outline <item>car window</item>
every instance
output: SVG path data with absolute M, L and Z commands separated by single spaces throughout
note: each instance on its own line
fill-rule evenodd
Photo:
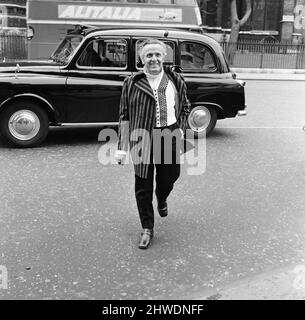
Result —
M 197 43 L 187 42 L 183 42 L 180 47 L 181 57 L 181 66 L 183 70 L 188 70 L 195 71 L 193 70 L 208 72 L 215 72 L 217 68 L 214 57 L 210 49 L 204 45 Z
M 97 39 L 90 42 L 86 47 L 78 59 L 77 64 L 80 67 L 110 68 L 114 68 L 125 69 L 127 66 L 127 44 L 126 40 L 122 39 Z
M 78 35 L 74 36 L 68 35 L 59 45 L 51 56 L 51 59 L 57 62 L 64 64 L 66 64 L 73 55 L 82 41 L 83 37 Z
M 174 63 L 175 47 L 173 42 L 169 41 L 163 41 L 166 45 L 166 54 L 164 64 L 169 65 L 173 65 Z M 139 50 L 141 46 L 141 44 L 147 39 L 141 39 L 136 42 L 136 65 L 137 69 L 139 69 L 143 68 L 143 64 L 139 56 Z

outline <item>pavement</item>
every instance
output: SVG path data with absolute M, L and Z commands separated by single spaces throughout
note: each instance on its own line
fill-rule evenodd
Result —
M 305 265 L 294 265 L 282 269 L 269 271 L 267 272 L 250 278 L 239 280 L 227 286 L 216 288 L 196 297 L 199 300 L 305 300 Z
M 209 290 L 195 298 L 201 300 L 305 300 L 305 264 L 303 265 L 296 265 L 287 267 L 284 269 L 273 270 L 248 278 L 240 280 L 225 286 Z M 305 81 L 305 69 L 265 69 L 243 68 L 231 68 L 231 71 L 236 73 L 238 79 L 247 80 L 290 81 Z
M 48 182 L 47 186 L 48 192 L 44 195 L 50 202 L 50 206 L 51 210 L 56 210 L 56 204 L 54 204 L 53 198 L 58 192 L 62 195 L 64 193 L 70 200 L 66 202 L 67 208 L 63 208 L 54 215 L 50 215 L 46 209 L 48 206 L 39 207 L 40 212 L 45 212 L 45 218 L 43 225 L 39 219 L 33 220 L 37 212 L 37 208 L 32 208 L 29 212 L 28 218 L 31 223 L 34 231 L 31 235 L 31 240 L 37 235 L 42 239 L 40 233 L 41 224 L 45 228 L 49 223 L 52 227 L 50 233 L 46 236 L 51 241 L 46 241 L 44 246 L 35 246 L 35 240 L 31 243 L 22 241 L 31 229 L 31 225 L 27 224 L 26 217 L 18 220 L 17 218 L 20 213 L 16 209 L 16 215 L 12 216 L 10 212 L 9 213 L 13 223 L 21 224 L 24 231 L 19 234 L 21 240 L 18 246 L 8 247 L 8 253 L 11 257 L 14 264 L 19 268 L 16 272 L 22 270 L 22 275 L 15 281 L 22 284 L 20 286 L 26 293 L 28 283 L 31 283 L 31 293 L 42 294 L 37 291 L 48 288 L 50 279 L 55 283 L 55 288 L 59 297 L 69 295 L 77 298 L 86 297 L 87 288 L 91 288 L 92 284 L 88 282 L 82 291 L 75 289 L 76 282 L 75 278 L 78 271 L 82 270 L 84 277 L 79 280 L 85 282 L 95 278 L 97 279 L 95 288 L 106 279 L 105 283 L 109 282 L 109 278 L 116 280 L 114 289 L 117 292 L 123 292 L 125 299 L 126 291 L 120 291 L 124 283 L 120 280 L 126 275 L 128 278 L 128 285 L 138 290 L 139 289 L 135 286 L 136 280 L 129 277 L 133 269 L 128 264 L 124 264 L 124 261 L 128 261 L 145 266 L 147 262 L 144 257 L 134 258 L 134 252 L 130 243 L 127 250 L 118 255 L 119 259 L 111 261 L 112 251 L 120 252 L 116 247 L 109 251 L 107 246 L 99 245 L 111 242 L 119 246 L 124 242 L 124 247 L 129 239 L 134 230 L 132 226 L 127 225 L 128 232 L 122 238 L 120 233 L 116 233 L 114 228 L 110 221 L 121 217 L 112 218 L 113 207 L 111 203 L 107 204 L 104 209 L 107 214 L 107 218 L 103 224 L 93 225 L 97 220 L 91 219 L 90 212 L 95 212 L 99 206 L 97 200 L 96 193 L 89 192 L 87 201 L 75 199 L 75 193 L 81 189 L 82 193 L 87 183 L 92 187 L 92 181 L 97 181 L 95 167 L 95 157 L 91 157 L 93 166 L 88 167 L 85 180 L 80 185 L 76 185 L 69 194 L 71 181 L 68 180 L 66 176 L 76 178 L 75 174 L 81 175 L 84 170 L 77 170 L 75 166 L 70 165 L 72 158 L 74 165 L 78 164 L 83 167 L 84 159 L 88 160 L 88 151 L 85 147 L 88 142 L 86 137 L 81 146 L 76 144 L 72 154 L 67 157 L 65 151 L 66 145 L 63 146 L 62 157 L 62 161 L 59 161 L 58 174 L 53 170 L 49 173 L 50 177 L 57 176 L 61 178 L 62 190 L 57 189 L 58 181 L 47 178 Z M 217 286 L 200 292 L 192 297 L 197 300 L 305 300 L 305 261 L 301 260 L 296 264 L 281 268 L 269 269 L 257 274 L 247 277 L 236 280 L 227 284 Z M 175 285 L 174 281 L 168 280 L 168 274 L 167 270 L 178 270 L 184 266 L 187 262 L 186 254 L 190 251 L 188 246 L 182 244 L 188 243 L 188 239 L 181 238 L 179 245 L 175 249 L 174 253 L 179 249 L 180 258 L 175 260 L 175 254 L 169 259 L 167 255 L 169 253 L 161 248 L 157 251 L 153 252 L 154 256 L 150 255 L 150 259 L 154 262 L 155 268 L 161 265 L 161 269 L 157 269 L 160 275 L 160 279 L 166 279 L 164 288 L 167 283 Z M 305 70 L 259 69 L 244 69 L 232 68 L 232 71 L 236 72 L 238 77 L 244 80 L 260 80 L 305 81 Z M 97 232 L 93 233 L 94 237 L 91 244 L 95 245 L 91 251 L 85 250 L 80 261 L 71 259 L 79 256 L 78 253 L 79 248 L 86 248 L 88 238 L 84 237 L 86 230 L 95 230 L 96 226 L 102 229 L 111 227 L 111 234 L 102 233 L 103 237 L 99 238 L 102 234 Z M 50 142 L 54 147 L 53 153 L 47 148 L 40 148 L 41 155 L 37 160 L 40 165 L 50 167 L 50 163 L 54 162 L 58 163 L 58 159 L 54 157 L 54 153 L 58 154 L 58 141 Z M 96 267 L 98 261 L 107 261 L 107 264 L 113 267 L 114 271 L 103 270 L 102 276 L 98 277 L 100 273 Z M 64 273 L 60 268 L 66 271 L 66 280 L 61 279 L 57 282 L 67 290 L 62 292 L 56 288 L 56 281 L 57 274 L 55 270 L 59 270 L 59 274 Z M 70 235 L 73 235 L 73 228 L 79 227 L 78 222 L 84 226 L 79 230 L 80 241 L 78 246 L 74 246 L 75 239 Z M 77 203 L 79 210 L 77 220 L 75 217 L 75 211 L 72 221 L 70 216 L 65 214 L 65 210 L 71 210 L 70 204 L 73 206 Z M 23 199 L 23 187 L 26 186 L 27 192 L 29 187 L 28 180 L 25 186 L 22 180 L 19 185 L 14 179 L 11 182 L 20 189 L 17 189 L 20 194 L 19 201 Z M 99 184 L 96 188 L 97 192 L 105 194 L 109 199 L 112 190 L 105 189 L 105 184 Z M 30 184 L 30 188 L 36 189 L 40 182 L 36 175 L 37 169 L 32 176 L 29 170 L 30 177 L 34 182 L 34 184 Z M 40 266 L 38 262 L 42 256 L 45 260 L 49 262 L 50 269 L 46 268 L 46 262 L 37 275 L 34 266 L 38 270 Z M 147 276 L 148 268 L 144 268 L 135 277 L 146 280 Z M 87 208 L 85 203 L 86 212 L 82 214 L 82 202 L 91 204 L 94 209 Z M 14 158 L 19 160 L 25 157 L 25 153 L 30 151 L 18 150 L 19 156 Z M 26 199 L 20 202 L 24 211 L 24 205 L 29 205 L 31 200 Z M 211 272 L 211 278 L 215 277 L 215 269 L 211 268 L 211 271 L 207 267 L 204 271 Z M 18 202 L 10 197 L 7 203 L 11 203 L 17 206 Z M 184 229 L 185 219 L 181 219 L 180 230 Z M 39 195 L 33 193 L 33 202 L 40 203 L 36 200 Z M 63 174 L 61 173 L 66 164 L 70 169 Z M 87 258 L 92 259 L 89 270 L 87 266 Z M 50 297 L 54 294 L 53 287 L 50 286 Z M 2 225 L 3 228 L 7 228 L 11 225 L 7 223 Z M 223 259 L 222 255 L 218 255 L 217 262 Z M 70 265 L 64 264 L 64 261 L 72 261 Z M 148 273 L 149 277 L 153 279 L 154 273 Z M 121 228 L 122 223 L 117 221 L 118 228 Z M 22 263 L 27 263 L 24 270 L 20 269 L 24 266 Z M 56 232 L 59 236 L 55 238 L 53 232 Z M 71 138 L 68 138 L 68 144 L 71 145 Z M 36 167 L 33 161 L 29 165 Z M 100 170 L 101 176 L 106 171 Z M 80 136 L 76 137 L 79 144 Z M 92 153 L 97 153 L 94 147 Z M 58 233 L 59 228 L 63 228 L 60 233 Z M 43 283 L 45 277 L 48 282 Z M 14 226 L 13 232 L 18 229 Z M 119 210 L 116 206 L 114 212 Z M 162 236 L 166 239 L 166 233 Z M 216 264 L 214 268 L 220 268 Z M 125 256 L 130 259 L 124 260 Z M 106 180 L 104 174 L 102 179 Z M 52 182 L 54 188 L 51 190 Z M 59 246 L 61 242 L 65 245 Z M 160 259 L 162 253 L 164 258 Z M 17 261 L 16 256 L 21 259 Z M 257 259 L 254 254 L 253 259 Z M 53 257 L 57 257 L 57 262 Z M 184 248 L 181 252 L 180 247 Z M 210 248 L 205 246 L 203 249 Z M 27 284 L 26 277 L 29 279 Z M 31 271 L 28 266 L 32 267 Z M 84 149 L 82 153 L 82 145 Z M 33 263 L 33 267 L 29 263 Z M 220 169 L 220 174 L 223 174 Z M 66 260 L 62 257 L 67 257 Z M 49 277 L 54 276 L 54 279 Z M 37 156 L 37 149 L 35 153 Z M 142 285 L 139 287 L 146 287 Z
M 236 73 L 238 79 L 247 80 L 259 80 L 280 81 L 305 81 L 305 69 L 270 69 L 248 68 L 233 68 L 232 66 L 231 71 Z

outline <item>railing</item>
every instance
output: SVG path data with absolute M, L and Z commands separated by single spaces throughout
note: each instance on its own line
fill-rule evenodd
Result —
M 2 62 L 8 60 L 13 60 L 26 59 L 27 57 L 27 39 L 25 34 L 4 34 L 0 33 L 0 62 Z
M 227 42 L 221 42 L 220 44 L 228 57 L 229 52 L 234 51 L 233 60 L 229 63 L 232 67 L 255 68 L 291 69 L 305 69 L 305 44 L 297 45 L 282 43 L 272 42 L 246 41 L 240 41 L 237 43 L 230 44 Z

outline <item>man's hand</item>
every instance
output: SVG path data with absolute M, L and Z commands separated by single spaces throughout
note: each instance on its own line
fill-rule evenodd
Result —
M 127 152 L 123 150 L 116 150 L 115 154 L 115 158 L 116 158 L 118 164 L 120 165 L 124 165 L 126 160 Z

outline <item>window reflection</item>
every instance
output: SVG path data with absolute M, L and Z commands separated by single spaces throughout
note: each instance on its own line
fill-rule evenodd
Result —
M 127 44 L 124 39 L 108 40 L 109 39 L 104 40 L 100 39 L 101 40 L 95 40 L 90 42 L 85 49 L 81 55 L 77 63 L 80 66 L 100 67 L 125 68 L 127 65 L 127 59 L 126 48 Z
M 181 44 L 181 65 L 182 69 L 190 69 L 203 71 L 208 72 L 212 72 L 216 71 L 216 65 L 212 54 L 210 49 L 200 44 L 196 43 L 184 42 L 186 43 Z

